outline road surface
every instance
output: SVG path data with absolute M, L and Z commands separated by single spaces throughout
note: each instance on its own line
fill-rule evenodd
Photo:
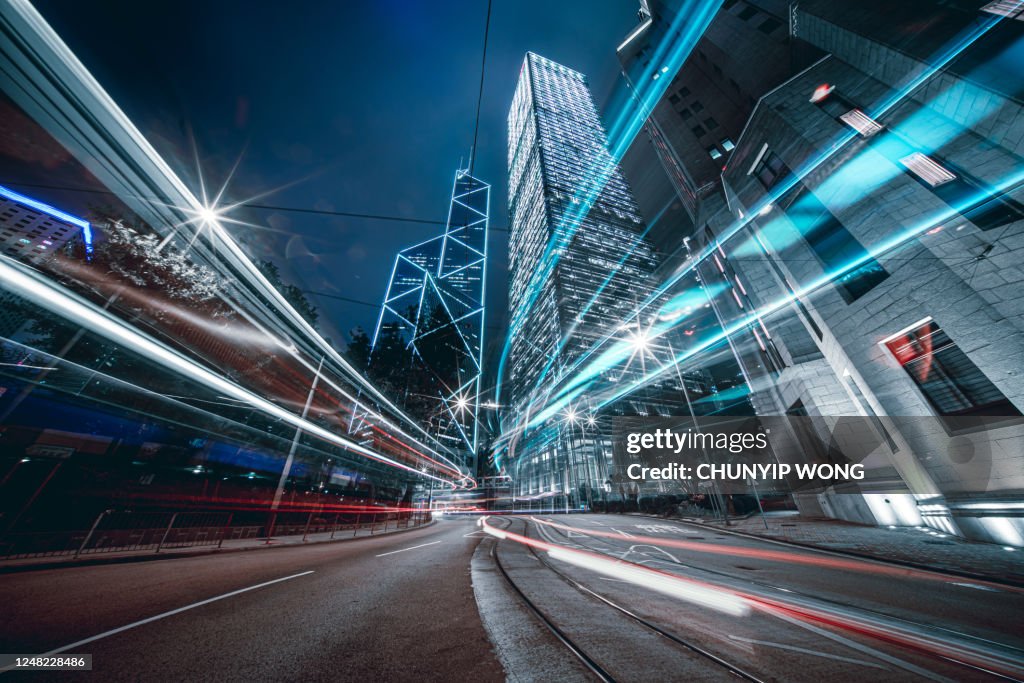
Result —
M 1024 634 L 1020 627 L 1024 590 L 809 551 L 678 523 L 628 515 L 489 516 L 485 523 L 503 539 L 487 534 L 473 517 L 449 519 L 406 533 L 335 543 L 127 564 L 68 568 L 0 575 L 0 652 L 38 654 L 56 651 L 93 655 L 93 672 L 7 673 L 11 680 L 425 681 L 714 680 L 995 680 L 1024 677 Z

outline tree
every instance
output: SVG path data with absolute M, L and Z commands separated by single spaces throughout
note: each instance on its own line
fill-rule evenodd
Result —
M 283 282 L 279 268 L 270 261 L 263 260 L 256 263 L 257 267 L 264 276 L 315 330 L 319 317 L 318 310 L 307 298 L 301 289 L 295 285 Z
M 366 371 L 369 364 L 372 350 L 371 340 L 366 332 L 361 326 L 357 326 L 350 331 L 346 354 L 348 358 L 355 366 L 361 370 Z

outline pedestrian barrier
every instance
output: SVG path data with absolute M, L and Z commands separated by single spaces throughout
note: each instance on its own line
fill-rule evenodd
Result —
M 0 559 L 15 559 L 54 556 L 78 556 L 115 552 L 151 550 L 158 553 L 177 548 L 196 547 L 223 547 L 225 542 L 263 539 L 269 544 L 274 538 L 301 536 L 304 542 L 312 535 L 329 533 L 329 539 L 358 535 L 361 530 L 372 534 L 423 525 L 431 519 L 430 511 L 416 510 L 349 512 L 334 512 L 319 510 L 255 511 L 213 511 L 147 512 L 105 510 L 96 517 L 90 528 L 64 531 L 6 533 L 0 539 Z

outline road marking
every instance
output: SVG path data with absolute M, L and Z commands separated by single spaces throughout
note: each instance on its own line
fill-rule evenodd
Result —
M 728 634 L 729 639 L 745 643 L 759 645 L 811 655 L 848 663 L 857 664 L 868 667 L 891 671 L 888 667 L 872 662 L 830 654 L 816 650 L 785 644 L 745 638 Z
M 427 543 L 411 547 L 398 550 L 376 555 L 376 557 L 381 557 L 411 550 L 429 546 L 435 544 L 443 542 L 439 540 L 429 543 Z
M 475 531 L 464 535 L 463 537 L 471 537 L 486 536 L 488 535 L 484 532 L 479 531 Z
M 632 545 L 629 549 L 631 553 L 636 552 L 642 555 L 649 555 L 649 553 L 636 551 L 637 548 L 651 548 L 665 555 L 677 564 L 682 564 L 678 558 L 661 548 L 655 545 L 643 544 L 636 545 Z
M 991 587 L 972 583 L 964 582 L 949 582 L 953 585 L 964 587 L 972 588 L 978 590 L 993 592 L 1003 592 L 998 589 Z
M 40 657 L 47 657 L 64 652 L 78 647 L 134 628 L 208 604 L 267 586 L 314 573 L 314 569 L 276 579 L 207 599 L 122 626 L 99 634 L 61 647 L 42 654 Z

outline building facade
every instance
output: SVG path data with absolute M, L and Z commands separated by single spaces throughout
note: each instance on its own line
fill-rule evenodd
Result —
M 431 429 L 445 445 L 464 453 L 466 467 L 473 470 L 480 437 L 479 419 L 485 319 L 485 282 L 490 186 L 460 169 L 455 176 L 445 232 L 404 250 L 397 255 L 373 338 L 373 348 L 376 353 L 383 339 L 402 342 L 409 366 L 417 364 L 421 371 L 418 376 L 429 378 L 423 386 L 409 387 L 427 407 Z
M 607 479 L 598 437 L 591 434 L 584 445 L 571 443 L 576 413 L 584 422 L 590 418 L 585 397 L 580 396 L 536 428 L 518 432 L 516 425 L 528 423 L 539 409 L 550 408 L 547 392 L 599 339 L 614 334 L 650 291 L 650 278 L 658 263 L 644 235 L 646 226 L 623 175 L 608 150 L 606 134 L 584 75 L 531 52 L 525 58 L 509 114 L 510 318 L 509 352 L 503 369 L 503 403 L 508 404 L 501 428 L 515 432 L 507 465 L 521 494 L 562 493 L 596 485 Z M 562 425 L 568 413 L 575 417 Z
M 60 250 L 72 240 L 80 237 L 87 250 L 92 248 L 92 227 L 89 222 L 61 211 L 44 203 L 0 186 L 0 253 L 7 257 L 29 264 L 34 264 L 48 258 Z M 13 301 L 5 292 L 0 298 L 0 336 L 9 337 L 24 325 L 23 315 L 17 307 L 3 305 L 5 299 Z
M 839 416 L 864 416 L 876 421 L 882 444 L 871 460 L 871 486 L 798 497 L 805 512 L 872 524 L 926 525 L 940 531 L 1010 546 L 1024 546 L 1024 389 L 1018 379 L 1024 368 L 1021 249 L 1024 245 L 1024 108 L 1024 87 L 1014 47 L 1024 36 L 1024 24 L 968 3 L 844 3 L 810 0 L 788 8 L 763 30 L 760 24 L 746 33 L 763 33 L 778 42 L 757 61 L 740 47 L 730 55 L 692 54 L 677 77 L 681 84 L 711 73 L 729 88 L 734 81 L 744 91 L 743 74 L 763 73 L 742 125 L 732 121 L 727 144 L 708 145 L 703 159 L 696 150 L 707 139 L 672 124 L 706 97 L 691 87 L 692 100 L 662 101 L 655 112 L 667 146 L 694 180 L 713 176 L 706 160 L 714 159 L 718 177 L 697 217 L 697 231 L 690 243 L 701 280 L 729 287 L 716 306 L 723 327 L 758 318 L 735 333 L 743 342 L 739 355 L 750 374 L 753 406 L 763 414 L 805 415 L 826 423 Z M 757 21 L 765 8 L 741 0 L 723 5 L 721 26 Z

